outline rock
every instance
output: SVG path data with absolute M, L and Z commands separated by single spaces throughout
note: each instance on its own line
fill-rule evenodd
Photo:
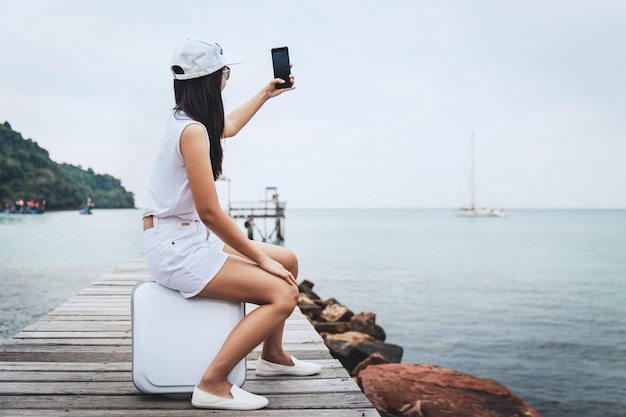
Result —
M 325 307 L 325 304 L 320 300 L 315 299 L 311 299 L 307 294 L 300 293 L 298 297 L 298 306 L 302 312 L 304 314 L 314 320 L 318 320 L 322 311 Z
M 312 290 L 315 284 L 307 280 L 305 280 L 300 283 L 298 287 L 300 293 L 305 294 L 311 299 L 314 300 L 320 300 L 320 297 Z
M 354 314 L 349 308 L 340 304 L 336 303 L 332 303 L 327 305 L 325 309 L 321 312 L 320 317 L 325 320 L 329 322 L 345 321 L 348 322 Z
M 350 324 L 347 322 L 322 322 L 314 321 L 313 325 L 317 332 L 321 334 L 322 333 L 335 334 L 342 333 L 350 331 Z
M 478 378 L 467 374 L 431 365 L 392 364 L 371 365 L 361 371 L 358 376 L 358 381 L 364 393 L 383 416 L 440 417 L 506 417 L 541 417 L 539 413 L 505 387 L 494 380 Z
M 330 298 L 323 302 L 327 305 L 337 304 L 341 305 L 341 302 L 334 298 Z
M 315 307 L 299 306 L 301 312 L 309 318 L 310 318 L 314 321 L 317 318 L 319 318 L 319 314 L 321 313 L 321 309 L 317 307 Z
M 364 369 L 371 365 L 377 365 L 389 363 L 389 362 L 384 356 L 377 352 L 367 357 L 367 358 L 355 366 L 355 367 L 352 371 L 351 375 L 356 376 Z
M 386 336 L 384 329 L 380 326 L 376 325 L 376 315 L 370 312 L 368 313 L 360 313 L 353 316 L 350 320 L 350 330 L 368 334 L 376 339 L 385 342 Z
M 346 369 L 351 373 L 356 366 L 372 354 L 378 353 L 389 362 L 396 363 L 401 362 L 403 352 L 403 348 L 399 346 L 385 343 L 375 339 L 371 336 L 363 333 L 352 331 L 333 335 L 326 335 L 324 340 L 326 345 L 330 350 L 332 355 L 339 360 Z
M 307 295 L 303 293 L 300 293 L 298 297 L 298 301 L 297 302 L 299 307 L 308 307 L 317 306 L 317 304 Z

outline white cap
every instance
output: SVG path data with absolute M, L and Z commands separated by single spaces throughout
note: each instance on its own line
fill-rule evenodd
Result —
M 220 69 L 225 66 L 236 64 L 243 62 L 243 57 L 236 55 L 224 55 L 222 47 L 215 42 L 203 38 L 196 37 L 189 38 L 176 48 L 172 60 L 172 72 L 175 79 L 182 80 L 197 78 L 210 74 Z M 183 73 L 178 73 L 182 69 Z

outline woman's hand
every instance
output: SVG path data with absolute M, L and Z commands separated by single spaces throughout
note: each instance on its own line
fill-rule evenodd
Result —
M 288 284 L 298 286 L 297 281 L 293 274 L 282 265 L 268 256 L 266 256 L 264 260 L 258 264 L 262 269 L 286 281 Z
M 295 79 L 293 74 L 290 74 L 289 76 L 291 87 L 287 88 L 277 88 L 277 85 L 283 84 L 286 82 L 280 78 L 276 78 L 270 81 L 266 89 L 267 93 L 270 98 L 275 97 L 281 94 L 286 91 L 290 91 L 295 89 Z M 293 65 L 289 66 L 293 68 Z

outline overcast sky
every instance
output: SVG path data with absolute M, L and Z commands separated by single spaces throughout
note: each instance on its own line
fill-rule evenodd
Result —
M 475 134 L 477 202 L 509 208 L 626 208 L 626 2 L 621 0 L 431 1 L 177 1 L 87 0 L 21 1 L 0 0 L 0 124 L 7 120 L 14 129 L 49 151 L 51 158 L 115 176 L 136 196 L 136 205 L 143 206 L 151 165 L 173 102 L 170 62 L 173 49 L 188 36 L 204 35 L 219 42 L 226 52 L 243 55 L 246 62 L 233 67 L 224 98 L 227 112 L 251 97 L 272 78 L 270 48 L 288 45 L 298 89 L 268 102 L 238 137 L 225 140 L 224 173 L 231 178 L 232 200 L 254 200 L 262 197 L 265 186 L 277 186 L 289 208 L 457 207 L 468 200 L 470 139 Z

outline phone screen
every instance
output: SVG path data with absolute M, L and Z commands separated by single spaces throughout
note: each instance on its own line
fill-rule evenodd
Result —
M 276 89 L 289 88 L 292 86 L 289 79 L 290 71 L 290 65 L 288 47 L 282 47 L 278 48 L 272 48 L 272 57 L 274 73 L 274 77 L 283 79 L 286 82 L 283 84 L 276 84 Z

